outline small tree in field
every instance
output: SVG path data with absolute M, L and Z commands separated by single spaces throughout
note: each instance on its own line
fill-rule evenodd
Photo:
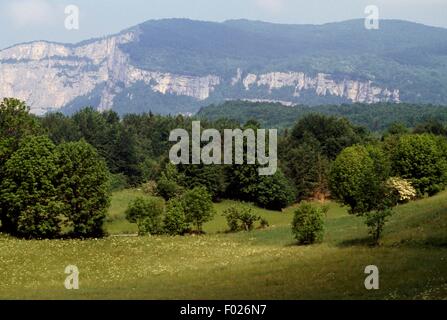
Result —
M 188 191 L 184 194 L 182 198 L 185 210 L 186 220 L 189 223 L 193 223 L 196 227 L 198 232 L 202 233 L 202 228 L 203 224 L 209 221 L 213 218 L 215 212 L 213 206 L 212 198 L 210 194 L 204 187 L 197 187 L 193 189 Z
M 375 244 L 379 244 L 378 243 L 387 219 L 392 213 L 391 208 L 397 204 L 397 198 L 394 192 L 390 188 L 387 182 L 390 174 L 390 165 L 388 159 L 380 148 L 372 146 L 355 146 L 349 147 L 342 151 L 333 164 L 330 176 L 331 182 L 331 190 L 332 196 L 343 204 L 349 206 L 349 213 L 361 216 L 366 216 L 366 223 L 370 230 Z
M 324 234 L 324 218 L 328 210 L 327 207 L 322 208 L 315 206 L 308 202 L 303 202 L 298 208 L 295 212 L 294 217 L 292 224 L 292 230 L 299 244 L 305 244 L 303 245 L 312 244 L 322 241 Z
M 163 220 L 163 216 L 165 208 L 164 201 L 158 198 L 150 198 L 146 199 L 138 198 L 131 203 L 126 211 L 126 218 L 129 222 L 137 224 L 139 231 L 139 235 L 145 235 L 147 234 L 154 235 L 163 234 L 163 228 L 162 224 Z

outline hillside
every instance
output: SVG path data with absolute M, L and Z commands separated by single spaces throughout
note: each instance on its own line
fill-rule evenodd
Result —
M 28 102 L 33 113 L 42 114 L 51 111 L 73 112 L 84 106 L 90 105 L 100 110 L 113 109 L 121 114 L 147 112 L 166 114 L 181 113 L 190 114 L 209 104 L 239 99 L 281 101 L 287 104 L 303 104 L 316 105 L 327 104 L 397 102 L 447 104 L 447 30 L 404 21 L 390 20 L 382 21 L 380 30 L 365 30 L 362 19 L 321 25 L 285 25 L 243 20 L 235 20 L 219 23 L 176 19 L 152 20 L 110 36 L 69 45 L 41 41 L 17 45 L 0 51 L 0 98 L 13 96 Z
M 331 203 L 326 220 L 325 240 L 323 244 L 302 247 L 295 245 L 290 229 L 293 207 L 280 213 L 255 208 L 256 212 L 271 221 L 271 228 L 248 233 L 226 234 L 225 219 L 220 215 L 226 207 L 239 203 L 225 201 L 215 205 L 219 215 L 204 228 L 209 234 L 202 237 L 110 237 L 102 240 L 26 241 L 0 236 L 2 271 L 0 275 L 0 298 L 61 299 L 320 299 L 447 299 L 447 240 L 445 232 L 447 225 L 447 196 L 445 192 L 437 196 L 400 206 L 386 227 L 382 246 L 374 248 L 368 246 L 367 230 L 361 218 L 348 215 L 345 209 Z M 126 190 L 115 194 L 109 214 L 108 229 L 114 234 L 134 232 L 135 228 L 124 221 L 124 211 L 129 201 L 144 194 L 136 190 Z M 81 290 L 67 291 L 62 285 L 64 267 L 74 261 L 81 270 Z M 380 268 L 380 291 L 367 291 L 364 287 L 364 268 L 372 263 Z
M 372 131 L 378 132 L 386 130 L 392 123 L 399 122 L 411 128 L 425 121 L 434 119 L 442 123 L 447 123 L 447 106 L 426 105 L 401 103 L 401 104 L 380 103 L 367 105 L 367 104 L 324 105 L 320 106 L 307 106 L 297 105 L 292 107 L 283 105 L 279 103 L 268 103 L 264 102 L 253 103 L 245 101 L 229 101 L 221 105 L 211 105 L 201 109 L 197 115 L 200 118 L 210 120 L 217 120 L 223 118 L 234 120 L 242 124 L 253 119 L 257 120 L 263 127 L 283 129 L 292 127 L 295 122 L 299 119 L 310 113 L 317 113 L 348 118 L 354 124 L 366 127 Z

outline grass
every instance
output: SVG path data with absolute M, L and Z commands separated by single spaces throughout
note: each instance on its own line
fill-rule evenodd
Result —
M 326 222 L 325 242 L 311 246 L 296 246 L 290 230 L 293 208 L 289 208 L 282 213 L 253 208 L 258 214 L 268 219 L 271 225 L 268 229 L 236 234 L 225 233 L 226 223 L 221 214 L 228 206 L 240 204 L 229 200 L 215 205 L 218 216 L 204 227 L 208 235 L 180 237 L 118 237 L 119 234 L 132 234 L 136 232 L 135 226 L 124 221 L 124 212 L 129 201 L 143 195 L 139 190 L 125 190 L 114 195 L 106 225 L 108 232 L 115 235 L 104 239 L 81 241 L 68 240 L 44 241 L 27 241 L 14 239 L 4 236 L 0 236 L 0 299 L 53 299 L 447 299 L 447 191 L 434 197 L 399 206 L 387 225 L 381 247 L 373 248 L 368 245 L 367 230 L 361 218 L 348 215 L 346 210 L 331 202 Z M 380 268 L 380 291 L 367 291 L 364 287 L 365 267 L 372 264 Z M 69 291 L 64 288 L 65 266 L 75 264 L 80 269 L 80 290 Z

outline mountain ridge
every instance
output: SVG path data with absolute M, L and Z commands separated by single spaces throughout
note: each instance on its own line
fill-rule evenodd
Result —
M 28 102 L 33 113 L 42 114 L 51 111 L 73 112 L 87 104 L 101 110 L 114 109 L 120 113 L 152 111 L 158 113 L 194 113 L 204 106 L 232 99 L 275 100 L 293 104 L 308 104 L 312 105 L 342 103 L 415 102 L 447 104 L 447 40 L 447 29 L 398 20 L 385 20 L 381 22 L 381 30 L 368 31 L 363 28 L 363 19 L 317 25 L 294 25 L 244 20 L 229 20 L 219 23 L 186 19 L 162 19 L 148 21 L 112 35 L 87 40 L 74 44 L 62 44 L 43 40 L 20 44 L 0 50 L 0 96 L 15 96 Z

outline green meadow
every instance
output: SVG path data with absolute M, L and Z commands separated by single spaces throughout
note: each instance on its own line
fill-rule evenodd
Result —
M 82 240 L 18 240 L 4 235 L 0 237 L 0 299 L 236 299 L 447 299 L 447 192 L 428 198 L 397 207 L 394 215 L 386 226 L 381 247 L 370 247 L 367 229 L 362 218 L 349 215 L 345 209 L 330 201 L 324 204 L 331 206 L 326 218 L 325 238 L 323 243 L 310 246 L 297 246 L 292 235 L 290 225 L 293 215 L 293 206 L 279 213 L 253 207 L 254 211 L 269 221 L 270 228 L 250 232 L 226 233 L 226 222 L 222 214 L 226 207 L 240 203 L 230 201 L 214 204 L 217 212 L 214 220 L 205 225 L 206 235 L 178 237 L 136 237 L 136 226 L 127 222 L 124 213 L 130 200 L 145 194 L 138 190 L 126 190 L 114 193 L 106 224 L 109 237 L 102 239 Z M 369 265 L 377 265 L 380 271 L 380 290 L 367 291 L 364 285 L 364 268 Z M 67 290 L 64 286 L 66 265 L 75 265 L 79 268 L 80 290 Z

